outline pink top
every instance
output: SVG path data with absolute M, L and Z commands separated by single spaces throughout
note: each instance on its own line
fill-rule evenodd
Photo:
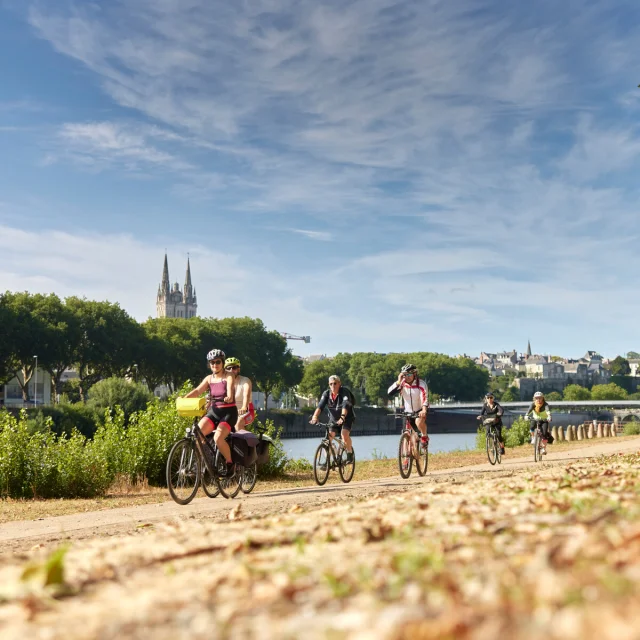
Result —
M 227 395 L 227 380 L 225 379 L 215 382 L 214 383 L 211 377 L 209 382 L 211 401 L 211 406 L 218 407 L 228 407 L 235 406 L 235 402 L 225 403 L 224 399 Z

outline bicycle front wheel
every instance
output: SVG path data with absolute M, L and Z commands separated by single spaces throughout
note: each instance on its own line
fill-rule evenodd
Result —
M 318 447 L 315 454 L 313 468 L 315 481 L 319 486 L 323 486 L 326 482 L 328 478 L 330 467 L 330 456 L 328 444 L 322 443 Z
M 497 456 L 496 441 L 493 434 L 491 430 L 488 430 L 486 434 L 486 448 L 488 459 L 491 465 L 496 465 Z
M 202 478 L 201 482 L 202 488 L 205 494 L 210 498 L 216 498 L 220 494 L 220 490 L 216 481 L 209 471 L 205 464 L 203 465 Z
M 420 438 L 416 444 L 417 450 L 416 465 L 416 469 L 420 477 L 426 474 L 428 466 L 428 444 L 423 444 Z
M 537 462 L 541 461 L 542 457 L 542 454 L 540 446 L 541 445 L 540 436 L 537 431 L 534 437 L 534 461 Z
M 221 494 L 225 499 L 235 498 L 240 490 L 244 467 L 238 464 L 233 464 L 230 476 L 221 475 L 216 478 L 216 483 Z M 216 456 L 216 469 L 220 472 L 227 473 L 227 466 L 224 458 L 219 452 Z
M 411 447 L 410 434 L 406 431 L 402 433 L 399 443 L 398 454 L 399 471 L 402 478 L 405 479 L 409 478 L 411 471 L 413 461 L 411 453 Z
M 353 448 L 351 459 L 351 461 L 347 461 L 347 451 L 343 448 L 341 455 L 341 459 L 339 465 L 339 473 L 341 478 L 344 483 L 350 482 L 353 477 L 355 469 L 355 450 Z
M 197 493 L 200 484 L 201 470 L 200 458 L 193 440 L 185 438 L 173 444 L 167 461 L 166 474 L 167 485 L 172 499 L 180 505 L 185 505 L 191 502 Z
M 244 471 L 242 479 L 240 486 L 241 490 L 246 494 L 250 493 L 255 486 L 257 479 L 257 463 L 254 463 L 248 467 L 244 467 Z
M 497 463 L 501 465 L 501 450 L 502 446 L 499 441 L 497 432 L 494 436 L 495 445 L 496 459 Z

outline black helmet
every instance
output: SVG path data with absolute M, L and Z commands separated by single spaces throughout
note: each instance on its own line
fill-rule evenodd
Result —
M 401 373 L 406 374 L 412 374 L 417 372 L 417 368 L 414 364 L 406 363 L 401 369 Z
M 226 360 L 226 356 L 224 352 L 222 350 L 218 349 L 212 349 L 207 355 L 207 360 L 208 362 L 214 360 L 218 358 L 222 360 L 223 362 Z
M 485 395 L 485 399 L 491 398 L 495 398 L 494 393 L 489 391 Z

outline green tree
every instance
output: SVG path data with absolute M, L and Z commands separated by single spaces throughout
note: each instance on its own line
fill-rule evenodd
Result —
M 572 384 L 565 387 L 563 394 L 564 400 L 571 401 L 576 401 L 587 400 L 591 399 L 591 394 L 590 390 L 586 388 L 576 384 Z
M 627 391 L 614 383 L 608 383 L 610 384 L 594 385 L 591 390 L 591 396 L 592 400 L 623 400 L 627 398 Z
M 545 396 L 548 401 L 562 401 L 563 399 L 563 394 L 557 391 L 552 391 Z
M 8 304 L 4 294 L 0 294 L 0 386 L 5 384 L 14 377 L 18 367 L 15 357 L 15 345 L 17 338 L 17 320 L 15 310 Z
M 329 359 L 318 360 L 307 364 L 304 368 L 302 380 L 298 386 L 298 391 L 301 395 L 318 400 L 323 392 L 328 388 L 328 378 L 332 375 L 338 375 L 346 386 L 349 386 L 347 373 L 344 368 L 340 368 L 333 358 Z
M 514 386 L 510 386 L 512 387 L 507 388 L 503 394 L 500 400 L 502 402 L 517 402 L 520 398 L 520 393 L 518 388 Z
M 99 411 L 110 409 L 114 410 L 117 405 L 123 410 L 126 422 L 134 412 L 145 410 L 148 403 L 152 401 L 153 395 L 144 385 L 131 382 L 119 377 L 111 377 L 102 380 L 93 385 L 89 391 L 87 405 Z
M 635 359 L 640 359 L 640 353 L 634 351 L 631 351 L 627 352 L 626 356 L 628 360 Z
M 629 375 L 631 372 L 629 361 L 621 356 L 617 356 L 611 363 L 610 367 L 612 375 Z

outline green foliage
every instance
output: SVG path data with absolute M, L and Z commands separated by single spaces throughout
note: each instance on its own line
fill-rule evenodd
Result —
M 476 448 L 482 450 L 486 449 L 486 430 L 484 426 L 479 426 L 476 436 Z
M 505 445 L 508 447 L 515 447 L 523 445 L 530 441 L 530 423 L 523 418 L 518 418 L 513 423 L 510 428 L 505 430 Z
M 630 394 L 629 394 L 627 398 L 629 400 L 640 400 L 640 392 L 638 391 L 635 392 Z
M 265 434 L 269 436 L 274 442 L 270 447 L 270 455 L 268 463 L 259 467 L 258 471 L 259 477 L 266 478 L 279 476 L 284 474 L 287 466 L 288 460 L 281 438 L 283 427 L 277 427 L 272 419 L 266 419 L 264 423 L 256 419 L 255 425 L 266 429 Z
M 148 403 L 152 401 L 153 396 L 144 385 L 131 382 L 116 376 L 99 381 L 91 388 L 88 401 L 89 406 L 103 413 L 105 409 L 114 409 L 117 405 L 123 410 L 126 422 L 133 413 L 144 410 Z
M 75 404 L 60 404 L 56 406 L 44 406 L 27 410 L 29 428 L 31 432 L 51 429 L 56 435 L 65 434 L 70 436 L 75 428 L 83 435 L 89 438 L 93 436 L 102 420 L 101 416 L 92 408 L 80 403 Z
M 563 394 L 557 391 L 552 391 L 545 396 L 548 401 L 562 401 L 563 399 Z
M 617 356 L 611 363 L 610 367 L 612 375 L 620 375 L 625 376 L 631 373 L 630 365 L 627 359 L 621 356 Z
M 613 383 L 598 385 L 594 385 L 591 390 L 591 400 L 623 400 L 627 398 L 627 394 L 626 390 Z
M 575 384 L 572 384 L 565 387 L 563 394 L 564 400 L 572 401 L 576 401 L 587 400 L 591 399 L 591 391 L 579 385 Z
M 624 428 L 623 434 L 626 436 L 636 435 L 640 435 L 640 422 L 636 421 L 633 421 L 625 423 Z
M 518 388 L 513 385 L 505 390 L 500 399 L 501 402 L 514 402 L 520 400 L 520 392 Z

